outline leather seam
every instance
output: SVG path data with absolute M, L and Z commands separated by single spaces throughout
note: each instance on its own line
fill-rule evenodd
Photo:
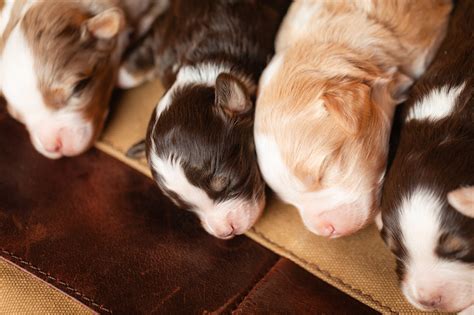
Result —
M 262 276 L 258 278 L 250 288 L 245 292 L 240 300 L 234 304 L 235 306 L 236 307 L 232 308 L 231 313 L 232 313 L 238 310 L 241 305 L 256 287 L 264 281 L 263 283 L 264 283 L 267 276 L 270 272 L 278 263 L 281 259 L 281 257 L 279 257 L 275 262 L 275 263 L 270 266 L 263 274 L 262 272 Z M 253 301 L 250 299 L 249 297 L 250 301 Z
M 45 281 L 49 282 L 53 281 L 57 284 L 64 288 L 75 296 L 79 298 L 79 300 L 84 301 L 88 304 L 99 309 L 100 310 L 112 314 L 113 312 L 108 308 L 96 302 L 91 298 L 87 297 L 87 296 L 71 286 L 67 283 L 58 279 L 58 278 L 52 276 L 38 267 L 18 256 L 2 248 L 1 247 L 0 252 L 3 254 L 14 260 L 22 265 L 26 266 L 30 269 L 36 273 L 40 274 Z
M 267 282 L 268 276 L 267 278 L 268 275 L 278 263 L 279 262 L 281 261 L 282 257 L 278 257 L 280 258 L 269 268 L 267 270 L 263 275 L 263 276 L 259 278 L 249 290 L 244 294 L 240 300 L 232 310 L 231 313 L 233 313 L 239 309 L 243 302 L 244 304 L 245 300 L 248 300 L 251 304 L 254 300 L 249 296 L 252 292 L 252 291 L 256 290 L 259 285 L 264 283 Z
M 316 269 L 320 273 L 329 278 L 333 281 L 355 293 L 364 297 L 371 301 L 378 306 L 383 309 L 393 314 L 400 314 L 388 306 L 383 304 L 371 295 L 362 291 L 361 289 L 356 288 L 349 284 L 345 282 L 341 279 L 333 275 L 329 272 L 320 268 L 318 265 L 304 259 L 300 257 L 292 251 L 281 245 L 272 240 L 265 235 L 254 227 L 252 227 L 251 230 L 252 231 L 267 242 L 283 251 L 293 258 L 294 260 L 299 261 L 304 264 L 312 267 Z

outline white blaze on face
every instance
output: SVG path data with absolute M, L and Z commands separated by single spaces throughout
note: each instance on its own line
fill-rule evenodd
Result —
M 440 215 L 443 208 L 443 201 L 433 192 L 427 189 L 419 188 L 403 199 L 400 209 L 400 227 L 404 246 L 407 252 L 407 257 L 405 262 L 406 274 L 402 282 L 402 291 L 411 304 L 423 310 L 437 309 L 450 312 L 463 310 L 474 303 L 474 268 L 466 263 L 441 259 L 435 252 L 441 233 Z
M 342 187 L 333 187 L 312 191 L 307 189 L 306 185 L 293 175 L 291 171 L 284 162 L 275 140 L 268 136 L 255 132 L 255 141 L 259 167 L 263 177 L 267 183 L 278 195 L 282 200 L 298 208 L 304 224 L 310 231 L 320 236 L 333 237 L 337 237 L 350 234 L 364 226 L 371 216 L 373 200 L 371 200 L 370 194 L 359 194 Z
M 80 153 L 88 147 L 93 136 L 93 127 L 91 123 L 83 119 L 81 112 L 66 108 L 59 110 L 52 110 L 45 105 L 38 83 L 34 65 L 35 57 L 25 38 L 19 24 L 13 30 L 4 47 L 0 72 L 3 93 L 10 107 L 17 115 L 21 117 L 29 132 L 34 146 L 40 153 L 49 158 L 57 158 L 64 155 L 68 156 Z M 59 145 L 61 149 L 57 150 Z
M 159 174 L 166 189 L 175 193 L 185 202 L 191 205 L 193 208 L 189 209 L 197 214 L 201 221 L 203 226 L 207 232 L 217 237 L 225 239 L 241 234 L 248 230 L 256 221 L 260 215 L 263 209 L 264 197 L 257 201 L 253 201 L 238 199 L 234 199 L 216 202 L 210 198 L 205 191 L 189 182 L 180 163 L 179 159 L 173 160 L 169 158 L 163 159 L 158 156 L 153 145 L 150 156 L 150 163 L 153 170 Z
M 421 101 L 417 102 L 410 110 L 406 120 L 408 122 L 412 120 L 427 120 L 431 122 L 436 122 L 449 116 L 453 113 L 457 99 L 464 88 L 464 84 L 456 87 L 445 86 L 437 89 L 430 90 L 430 93 L 423 97 Z

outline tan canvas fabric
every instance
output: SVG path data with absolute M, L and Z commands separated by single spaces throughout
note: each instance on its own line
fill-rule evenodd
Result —
M 79 302 L 28 272 L 0 257 L 0 314 L 94 314 L 94 312 Z
M 420 313 L 405 301 L 398 287 L 394 270 L 395 262 L 389 251 L 385 247 L 376 229 L 372 226 L 351 237 L 335 240 L 329 240 L 319 237 L 305 230 L 296 210 L 275 200 L 270 200 L 264 215 L 255 226 L 247 235 L 259 243 L 279 254 L 290 259 L 315 275 L 364 303 L 383 313 L 415 314 Z M 101 149 L 134 167 L 150 177 L 148 168 L 145 161 L 131 161 L 124 156 L 124 152 L 133 144 L 144 137 L 150 115 L 164 90 L 159 82 L 154 82 L 124 93 L 119 99 L 110 122 L 101 140 L 97 145 Z

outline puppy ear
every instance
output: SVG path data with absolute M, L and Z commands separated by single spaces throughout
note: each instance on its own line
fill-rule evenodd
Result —
M 144 139 L 133 145 L 127 150 L 126 155 L 129 158 L 137 160 L 144 158 L 145 158 L 146 154 L 146 146 L 145 141 Z
M 462 187 L 452 191 L 447 194 L 447 198 L 450 205 L 462 214 L 469 217 L 474 218 L 474 186 L 470 186 L 466 187 Z
M 225 73 L 220 73 L 216 80 L 215 97 L 215 104 L 223 111 L 226 116 L 233 117 L 248 112 L 252 107 L 252 103 L 249 92 L 243 83 L 233 75 Z
M 117 8 L 111 8 L 91 18 L 84 22 L 85 30 L 89 33 L 94 37 L 98 39 L 111 39 L 116 36 L 117 36 L 119 32 L 123 30 L 125 25 L 125 19 L 124 14 L 122 10 Z
M 322 98 L 325 107 L 328 112 L 343 129 L 350 134 L 357 134 L 361 128 L 363 120 L 367 113 L 368 107 L 367 105 L 369 93 L 369 87 L 361 82 L 350 81 L 352 82 L 337 82 L 334 84 L 323 94 Z
M 398 71 L 398 70 L 395 66 L 387 71 L 383 77 L 375 79 L 372 88 L 372 99 L 374 103 L 382 107 L 389 106 L 390 108 L 403 102 L 407 99 L 409 89 L 413 83 L 413 79 L 402 73 Z

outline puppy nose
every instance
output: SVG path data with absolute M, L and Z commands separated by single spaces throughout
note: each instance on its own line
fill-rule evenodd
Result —
M 45 146 L 46 151 L 50 152 L 51 153 L 59 153 L 61 150 L 62 146 L 62 142 L 60 137 L 57 137 L 55 141 L 50 144 L 49 146 Z
M 231 223 L 228 230 L 220 235 L 219 236 L 220 238 L 225 239 L 229 239 L 234 237 L 235 235 L 235 228 L 234 228 Z
M 425 298 L 421 298 L 418 302 L 422 305 L 426 307 L 431 309 L 435 309 L 440 305 L 441 301 L 441 296 L 433 296 L 435 297 Z

